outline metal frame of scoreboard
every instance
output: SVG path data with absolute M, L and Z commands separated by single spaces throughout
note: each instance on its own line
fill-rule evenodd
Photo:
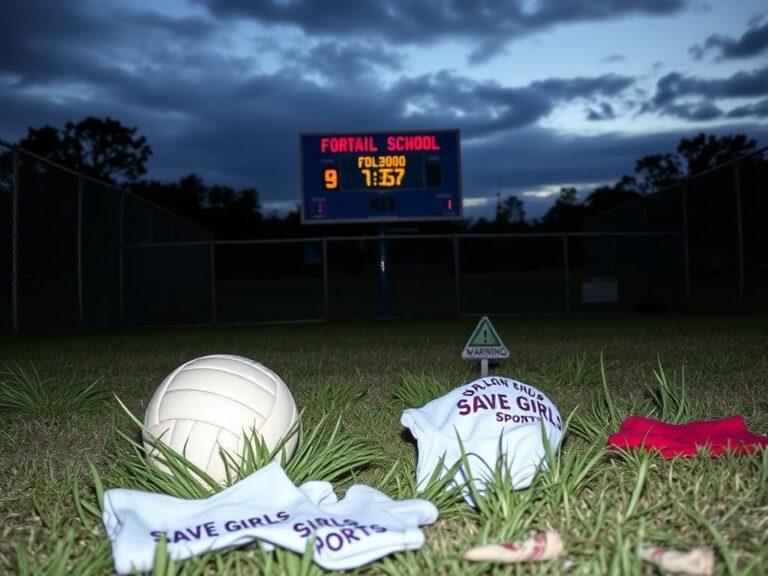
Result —
M 406 221 L 457 220 L 463 219 L 460 152 L 460 135 L 457 129 L 439 130 L 342 133 L 325 134 L 304 132 L 300 136 L 301 190 L 301 216 L 303 224 L 344 223 L 390 223 Z

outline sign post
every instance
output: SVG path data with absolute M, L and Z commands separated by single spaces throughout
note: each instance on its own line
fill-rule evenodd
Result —
M 481 374 L 481 378 L 488 376 L 489 360 L 503 360 L 509 358 L 509 352 L 501 340 L 497 332 L 491 323 L 487 316 L 483 316 L 469 338 L 461 355 L 463 359 L 479 361 Z
M 390 293 L 389 289 L 390 283 L 390 271 L 388 243 L 383 225 L 380 225 L 378 245 L 379 252 L 378 273 L 378 305 L 375 311 L 376 316 L 383 317 L 391 317 L 397 315 L 390 303 Z
M 454 221 L 463 219 L 460 147 L 459 129 L 429 129 L 425 130 L 402 130 L 348 133 L 303 133 L 299 135 L 301 187 L 301 224 L 333 224 L 354 223 L 379 224 L 378 249 L 378 303 L 374 311 L 377 316 L 390 317 L 397 314 L 390 302 L 390 270 L 389 243 L 384 226 L 405 222 L 436 221 Z

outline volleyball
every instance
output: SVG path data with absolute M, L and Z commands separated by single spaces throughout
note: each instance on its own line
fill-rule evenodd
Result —
M 298 418 L 297 407 L 288 387 L 278 375 L 258 362 L 244 357 L 232 355 L 209 355 L 192 360 L 178 367 L 161 382 L 150 399 L 144 418 L 144 424 L 149 433 L 207 473 L 219 483 L 226 483 L 226 468 L 220 450 L 226 451 L 236 462 L 242 454 L 246 439 L 256 433 L 268 448 L 272 451 L 293 428 Z M 299 437 L 295 432 L 284 444 L 281 454 L 284 462 L 291 457 Z M 143 440 L 152 464 L 167 471 L 164 465 L 153 456 L 153 438 L 145 433 Z

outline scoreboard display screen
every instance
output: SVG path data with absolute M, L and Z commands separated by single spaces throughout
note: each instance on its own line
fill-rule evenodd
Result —
M 434 130 L 331 134 L 300 134 L 302 204 L 302 223 L 379 222 L 429 220 L 454 220 L 463 218 L 460 161 L 460 142 L 458 130 Z

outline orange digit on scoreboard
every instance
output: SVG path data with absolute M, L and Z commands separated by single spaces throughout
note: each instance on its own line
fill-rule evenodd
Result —
M 334 168 L 328 168 L 324 170 L 324 185 L 325 189 L 333 190 L 338 187 L 338 171 Z

